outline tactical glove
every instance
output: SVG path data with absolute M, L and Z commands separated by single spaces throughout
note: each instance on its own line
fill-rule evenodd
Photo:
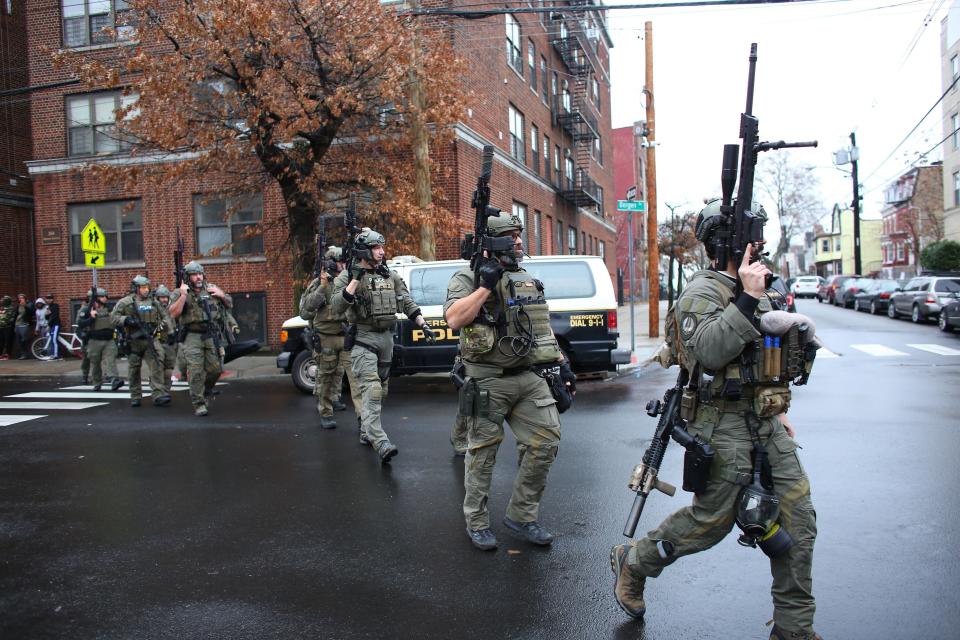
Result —
M 437 339 L 436 334 L 428 325 L 424 324 L 421 328 L 424 334 L 424 338 L 427 343 L 432 345 L 436 343 Z
M 561 379 L 568 387 L 572 394 L 576 391 L 576 375 L 573 373 L 568 361 L 566 359 L 560 366 L 560 375 Z
M 126 316 L 124 320 L 124 326 L 134 328 L 138 326 L 138 322 L 131 316 Z
M 480 265 L 478 271 L 481 286 L 490 290 L 494 290 L 502 275 L 504 270 L 497 259 L 487 258 Z
M 360 281 L 367 270 L 361 266 L 357 264 L 351 266 L 350 271 L 350 275 L 352 280 Z

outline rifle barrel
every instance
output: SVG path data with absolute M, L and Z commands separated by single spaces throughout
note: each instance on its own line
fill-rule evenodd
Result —
M 757 43 L 751 43 L 751 48 L 749 58 L 749 69 L 746 106 L 745 110 L 745 114 L 752 115 L 755 75 L 757 56 Z
M 638 492 L 635 497 L 623 533 L 624 537 L 633 538 L 648 495 Z
M 756 145 L 756 151 L 761 151 L 776 150 L 786 148 L 796 148 L 811 147 L 816 148 L 818 145 L 818 141 L 788 142 L 781 140 L 780 141 L 770 142 L 761 142 Z

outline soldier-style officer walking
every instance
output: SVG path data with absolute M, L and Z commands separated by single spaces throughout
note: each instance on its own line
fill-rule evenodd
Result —
M 615 598 L 624 611 L 637 619 L 645 614 L 644 588 L 646 579 L 659 576 L 663 569 L 681 557 L 710 548 L 724 538 L 735 524 L 737 498 L 750 479 L 751 451 L 755 443 L 767 452 L 772 470 L 772 486 L 780 501 L 779 525 L 792 539 L 792 546 L 768 552 L 773 580 L 774 626 L 770 637 L 775 640 L 820 638 L 813 630 L 814 604 L 811 574 L 816 525 L 809 481 L 799 461 L 792 428 L 786 416 L 790 393 L 787 381 L 762 382 L 767 376 L 757 371 L 759 359 L 743 356 L 760 337 L 761 316 L 772 309 L 765 295 L 765 277 L 769 272 L 760 261 L 750 265 L 752 248 L 748 246 L 741 264 L 717 265 L 711 237 L 721 218 L 720 201 L 713 201 L 701 212 L 696 225 L 697 238 L 706 245 L 714 266 L 695 275 L 676 303 L 673 356 L 697 381 L 705 374 L 713 374 L 712 381 L 700 383 L 699 404 L 693 408 L 687 431 L 711 444 L 715 454 L 705 491 L 694 496 L 692 506 L 677 511 L 644 538 L 631 545 L 619 544 L 611 550 L 611 565 L 615 575 Z M 737 274 L 743 289 L 737 292 Z
M 513 238 L 513 250 L 485 258 L 478 271 L 479 279 L 469 267 L 456 272 L 449 282 L 444 312 L 448 326 L 460 331 L 460 350 L 468 378 L 460 392 L 460 414 L 466 417 L 468 445 L 464 476 L 465 494 L 463 508 L 469 537 L 475 546 L 484 550 L 496 549 L 497 541 L 490 527 L 487 503 L 497 451 L 504 435 L 503 422 L 508 423 L 519 444 L 521 460 L 504 523 L 512 533 L 535 544 L 550 545 L 554 536 L 538 522 L 540 503 L 550 467 L 557 455 L 560 438 L 560 420 L 555 400 L 546 381 L 532 369 L 538 365 L 554 366 L 563 359 L 549 323 L 549 312 L 541 284 L 519 266 L 523 251 L 521 235 L 522 223 L 517 216 L 503 213 L 486 221 L 489 235 Z M 564 364 L 564 379 L 569 382 L 574 376 Z
M 165 334 L 165 327 L 172 321 L 150 292 L 150 282 L 146 277 L 137 275 L 132 282 L 133 292 L 119 301 L 110 315 L 113 325 L 126 333 L 128 348 L 128 373 L 130 384 L 131 407 L 140 407 L 142 394 L 141 365 L 145 361 L 148 367 L 153 403 L 157 406 L 164 406 L 170 403 L 171 397 L 167 392 L 162 379 L 161 345 L 158 336 Z
M 397 312 L 403 312 L 423 330 L 426 342 L 433 344 L 437 339 L 425 322 L 419 307 L 410 296 L 406 285 L 398 274 L 384 266 L 385 249 L 385 237 L 369 228 L 364 228 L 354 241 L 354 262 L 335 279 L 331 306 L 334 314 L 344 313 L 356 335 L 351 353 L 351 367 L 360 390 L 361 404 L 360 442 L 372 445 L 384 464 L 399 452 L 389 440 L 381 425 L 381 411 L 383 399 L 387 394 L 389 377 L 393 354 L 393 334 Z
M 162 358 L 163 362 L 163 372 L 165 388 L 169 394 L 172 388 L 172 376 L 177 356 L 178 348 L 178 344 L 176 340 L 177 334 L 177 324 L 171 319 L 171 326 L 167 328 L 166 335 L 161 337 L 163 348 Z M 155 290 L 154 295 L 162 307 L 169 313 L 170 300 L 171 296 L 169 290 L 166 286 L 161 284 Z
M 208 412 L 206 398 L 214 393 L 214 387 L 222 371 L 222 353 L 220 329 L 227 310 L 232 304 L 231 298 L 217 286 L 206 283 L 203 267 L 195 260 L 184 266 L 184 280 L 169 308 L 169 312 L 173 319 L 178 320 L 182 355 L 186 363 L 191 399 L 197 416 L 206 416 Z
M 78 331 L 85 332 L 84 358 L 89 364 L 94 390 L 99 392 L 104 381 L 104 372 L 111 383 L 111 390 L 116 391 L 124 384 L 117 371 L 117 349 L 114 339 L 115 327 L 106 307 L 108 294 L 104 288 L 97 288 L 93 304 L 86 303 L 80 308 L 77 318 Z
M 354 407 L 359 421 L 362 407 L 359 386 L 352 372 L 349 351 L 343 350 L 345 313 L 334 313 L 331 303 L 333 295 L 333 277 L 326 269 L 322 269 L 319 276 L 310 282 L 300 301 L 299 315 L 310 323 L 313 334 L 312 350 L 317 367 L 314 394 L 317 398 L 317 409 L 320 416 L 320 427 L 326 429 L 336 428 L 337 424 L 332 416 L 342 385 L 344 373 L 348 376 Z M 338 247 L 329 247 L 323 258 L 335 262 L 337 275 L 343 271 L 342 250 Z

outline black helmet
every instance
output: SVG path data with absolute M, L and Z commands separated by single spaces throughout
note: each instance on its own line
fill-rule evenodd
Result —
M 354 240 L 354 252 L 358 259 L 366 260 L 368 261 L 372 260 L 372 247 L 377 245 L 381 246 L 385 245 L 385 240 L 384 236 L 368 227 L 364 227 Z

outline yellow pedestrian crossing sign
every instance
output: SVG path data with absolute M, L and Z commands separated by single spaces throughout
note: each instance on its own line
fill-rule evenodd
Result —
M 85 266 L 95 268 L 100 268 L 104 266 L 105 260 L 105 255 L 101 253 L 92 253 L 88 252 L 84 253 L 85 259 Z
M 81 249 L 86 254 L 106 254 L 106 239 L 102 230 L 95 219 L 91 218 L 81 232 Z M 92 266 L 87 259 L 87 266 Z

